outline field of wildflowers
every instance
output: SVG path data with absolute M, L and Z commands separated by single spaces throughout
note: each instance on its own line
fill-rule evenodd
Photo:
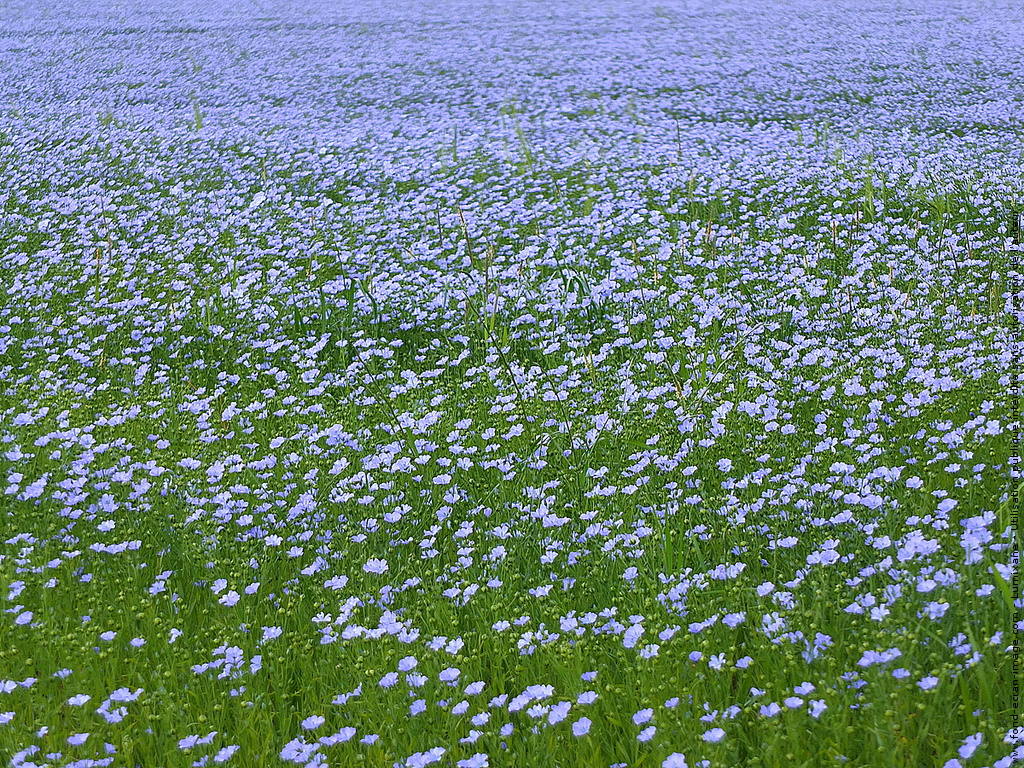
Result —
M 1024 758 L 1024 738 L 1013 700 L 1021 622 L 1018 556 L 1015 341 L 1021 246 L 1010 222 L 1022 209 L 1024 8 L 1011 0 L 907 0 L 484 2 L 269 0 L 63 3 L 29 0 L 0 6 L 0 762 L 19 768 L 203 766 L 488 766 L 1005 768 Z

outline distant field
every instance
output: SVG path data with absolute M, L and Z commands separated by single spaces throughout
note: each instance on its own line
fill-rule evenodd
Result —
M 1006 768 L 1024 758 L 1024 734 L 1014 699 L 1020 680 L 1019 492 L 1021 235 L 1024 6 L 1007 1 L 804 2 L 346 2 L 342 11 L 312 1 L 68 4 L 45 1 L 0 7 L 0 763 L 23 768 L 262 766 L 733 768 L 737 766 Z

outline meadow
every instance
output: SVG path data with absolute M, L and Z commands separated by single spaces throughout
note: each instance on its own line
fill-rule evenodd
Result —
M 842 766 L 1006 768 L 1024 759 L 1017 701 L 1022 600 L 1018 574 L 1020 238 L 1024 8 L 1008 0 L 732 2 L 350 2 L 38 2 L 0 7 L 0 762 L 18 768 L 233 766 L 750 768 Z

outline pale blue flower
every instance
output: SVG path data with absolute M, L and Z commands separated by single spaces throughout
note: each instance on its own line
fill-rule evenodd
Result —
M 983 740 L 983 734 L 979 732 L 966 738 L 958 750 L 959 756 L 963 759 L 969 759 L 975 752 L 981 744 Z
M 239 745 L 230 745 L 222 748 L 217 752 L 213 758 L 213 763 L 223 763 L 230 759 L 239 749 Z
M 574 736 L 579 737 L 587 734 L 591 728 L 592 722 L 588 717 L 582 717 L 573 723 L 572 728 Z
M 654 712 L 652 708 L 646 708 L 636 712 L 632 717 L 634 724 L 639 725 L 649 722 L 652 718 Z
M 311 715 L 302 721 L 301 724 L 302 728 L 306 730 L 313 730 L 318 728 L 325 723 L 325 717 L 318 715 Z
M 548 722 L 552 725 L 556 724 L 566 719 L 572 705 L 567 701 L 562 701 L 555 705 L 548 714 Z

